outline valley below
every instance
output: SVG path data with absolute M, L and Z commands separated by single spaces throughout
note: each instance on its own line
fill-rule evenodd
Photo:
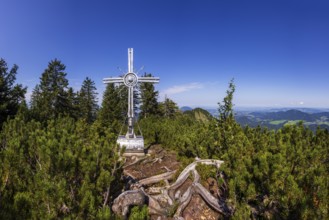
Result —
M 304 126 L 309 127 L 314 132 L 318 127 L 329 130 L 329 109 L 298 108 L 291 109 L 289 108 L 251 108 L 236 108 L 235 113 L 235 119 L 241 126 L 246 127 L 244 126 L 255 127 L 260 126 L 265 127 L 276 130 L 282 128 L 283 126 L 296 124 L 302 122 Z M 215 117 L 218 117 L 218 109 L 206 109 L 209 113 Z

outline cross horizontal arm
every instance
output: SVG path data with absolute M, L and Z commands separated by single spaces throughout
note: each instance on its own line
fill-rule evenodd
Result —
M 103 83 L 123 83 L 123 78 L 119 77 L 114 77 L 112 78 L 105 78 L 103 79 Z
M 138 80 L 140 82 L 146 82 L 155 83 L 159 83 L 160 78 L 158 77 L 139 77 Z

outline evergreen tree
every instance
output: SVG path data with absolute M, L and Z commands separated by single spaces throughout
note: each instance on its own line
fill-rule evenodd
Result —
M 87 77 L 83 82 L 81 89 L 79 93 L 79 106 L 81 117 L 87 121 L 89 123 L 93 122 L 96 118 L 96 116 L 98 109 L 97 98 L 97 94 L 95 84 L 91 79 Z
M 1 58 L 0 61 L 0 131 L 4 121 L 6 120 L 8 116 L 12 117 L 16 114 L 18 110 L 20 105 L 25 100 L 26 86 L 24 89 L 21 84 L 17 84 L 15 85 L 16 76 L 18 68 L 19 67 L 15 64 L 8 72 L 8 67 L 6 62 L 5 60 Z
M 234 80 L 232 79 L 229 84 L 229 87 L 223 100 L 223 103 L 218 102 L 219 108 L 219 117 L 217 121 L 214 121 L 215 125 L 216 126 L 213 126 L 215 130 L 214 134 L 216 142 L 217 144 L 221 144 L 213 148 L 215 149 L 217 155 L 218 155 L 224 152 L 230 147 L 231 147 L 235 140 L 235 135 L 242 132 L 242 129 L 240 125 L 236 123 L 234 116 L 233 109 L 234 104 L 233 103 L 233 97 L 235 90 Z
M 65 66 L 62 62 L 56 59 L 49 62 L 48 66 L 42 74 L 40 80 L 40 84 L 36 85 L 32 95 L 31 104 L 32 112 L 36 118 L 42 121 L 49 119 L 57 118 L 60 115 L 66 114 L 70 115 L 72 105 L 69 101 L 68 96 L 68 80 L 66 79 Z
M 165 96 L 165 101 L 160 103 L 159 104 L 159 108 L 160 114 L 164 116 L 164 117 L 168 117 L 168 118 L 176 116 L 180 111 L 179 112 L 179 108 L 176 103 L 172 100 L 166 97 Z
M 111 84 L 108 84 L 105 91 L 103 95 L 103 99 L 101 108 L 99 112 L 99 116 L 98 118 L 101 123 L 106 127 L 110 126 L 114 131 L 118 132 L 120 129 L 120 127 L 123 122 L 125 118 L 125 115 L 123 115 L 122 107 L 123 103 L 121 100 L 122 100 L 119 94 L 119 88 L 117 88 L 114 84 L 110 83 Z
M 219 106 L 219 114 L 220 120 L 224 121 L 228 119 L 232 119 L 234 117 L 233 112 L 233 95 L 235 91 L 235 88 L 234 79 L 232 79 L 229 84 L 229 88 L 226 93 L 226 97 L 224 97 L 223 102 L 223 104 L 219 102 L 218 104 Z
M 141 95 L 141 101 L 140 112 L 139 117 L 142 118 L 146 118 L 146 117 L 151 115 L 155 115 L 159 114 L 159 109 L 157 99 L 158 95 L 158 91 L 155 91 L 154 85 L 151 83 L 142 83 L 140 87 Z M 153 75 L 151 74 L 146 74 L 145 72 L 144 77 L 150 77 Z
M 68 102 L 69 105 L 67 109 L 69 109 L 69 111 L 68 115 L 73 118 L 76 119 L 80 118 L 81 116 L 80 103 L 78 93 L 74 91 L 72 87 L 69 87 L 67 94 Z
M 103 95 L 103 101 L 101 107 L 99 111 L 98 118 L 103 125 L 111 127 L 115 133 L 118 133 L 127 119 L 128 105 L 127 103 L 128 99 L 128 90 L 126 86 L 122 84 L 120 85 L 116 85 L 111 83 L 107 85 L 107 86 L 105 91 Z M 135 115 L 137 115 L 137 111 L 139 102 L 139 95 L 138 88 L 134 88 L 134 107 Z M 123 133 L 126 131 L 122 131 Z

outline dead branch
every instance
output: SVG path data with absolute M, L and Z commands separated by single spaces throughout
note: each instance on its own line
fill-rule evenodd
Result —
M 108 201 L 109 195 L 110 187 L 107 187 L 107 189 L 104 196 L 105 198 L 104 197 L 103 207 L 105 207 Z
M 124 170 L 123 173 L 124 175 L 129 176 L 136 180 L 137 178 L 126 170 Z
M 114 201 L 112 206 L 112 210 L 117 214 L 126 217 L 129 211 L 129 207 L 134 205 L 138 205 L 140 206 L 144 205 L 146 200 L 144 199 L 146 198 L 144 192 L 140 189 L 138 190 L 134 190 L 126 191 L 120 194 Z
M 180 217 L 181 216 L 184 209 L 186 208 L 192 197 L 192 193 L 193 193 L 192 187 L 189 187 L 187 190 L 179 200 L 180 204 L 176 211 L 175 215 L 173 216 L 176 218 Z
M 160 182 L 160 181 L 165 180 L 172 179 L 177 170 L 173 170 L 175 171 L 172 171 L 161 174 L 147 178 L 140 180 L 139 183 L 143 185 L 148 185 Z
M 214 209 L 222 214 L 226 216 L 228 216 L 232 214 L 232 210 L 228 208 L 224 201 L 218 200 L 214 197 L 199 183 L 193 183 L 193 185 L 192 186 L 196 193 L 197 193 Z
M 148 156 L 145 156 L 141 158 L 136 161 L 125 166 L 122 167 L 125 169 L 126 169 L 126 168 L 134 165 L 139 163 L 148 158 Z
M 200 176 L 196 169 L 197 164 L 202 164 L 215 166 L 219 168 L 223 161 L 217 160 L 204 159 L 204 160 L 199 159 L 188 165 L 180 174 L 177 179 L 173 184 L 161 187 L 152 187 L 146 188 L 146 193 L 142 186 L 146 187 L 164 180 L 167 181 L 172 178 L 176 172 L 176 170 L 164 173 L 137 181 L 134 185 L 139 190 L 131 190 L 123 192 L 119 197 L 115 199 L 112 208 L 115 213 L 124 216 L 126 216 L 129 211 L 129 207 L 133 205 L 143 205 L 148 200 L 148 204 L 149 214 L 164 215 L 169 212 L 169 208 L 175 204 L 179 204 L 174 216 L 175 219 L 182 219 L 182 213 L 192 199 L 192 195 L 195 193 L 199 194 L 211 208 L 225 216 L 231 216 L 233 213 L 232 208 L 227 206 L 224 199 L 217 199 L 205 188 L 200 183 Z M 192 173 L 193 182 L 182 195 L 179 189 L 189 177 Z M 131 164 L 127 166 L 133 165 Z

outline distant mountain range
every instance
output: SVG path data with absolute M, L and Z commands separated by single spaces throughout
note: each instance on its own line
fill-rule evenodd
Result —
M 179 109 L 183 112 L 188 111 L 190 111 L 194 109 L 188 106 L 184 106 Z
M 289 110 L 274 112 L 241 112 L 237 113 L 235 117 L 238 123 L 239 123 L 243 126 L 247 126 L 255 127 L 259 125 L 267 127 L 271 129 L 278 129 L 285 125 L 298 123 L 299 121 L 303 121 L 304 124 L 314 130 L 318 127 L 325 128 L 329 130 L 329 112 L 308 113 L 294 109 Z
M 271 109 L 262 109 L 258 110 L 252 109 L 235 109 L 235 118 L 237 122 L 243 126 L 255 127 L 259 125 L 273 129 L 278 129 L 286 125 L 293 124 L 303 121 L 304 125 L 307 126 L 314 131 L 318 127 L 324 128 L 329 130 L 329 109 L 311 109 L 307 108 L 301 109 L 289 109 L 285 108 L 281 109 Z M 185 106 L 184 109 L 180 109 L 183 111 L 187 111 L 187 113 L 197 115 L 201 113 L 203 109 L 197 108 L 193 110 L 189 107 Z M 218 109 L 206 109 L 211 115 L 217 117 L 218 115 Z
M 190 110 L 188 110 L 183 111 L 182 109 L 181 109 L 184 113 L 185 114 L 189 115 L 195 119 L 199 121 L 205 122 L 206 123 L 210 121 L 210 119 L 211 121 L 213 117 L 207 110 L 200 108 L 194 108 L 196 109 L 189 108 L 185 108 Z

